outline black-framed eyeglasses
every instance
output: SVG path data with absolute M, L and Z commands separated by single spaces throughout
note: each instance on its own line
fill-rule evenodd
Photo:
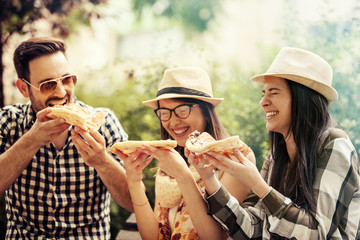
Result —
M 175 116 L 176 116 L 181 119 L 185 119 L 190 115 L 191 109 L 191 108 L 196 106 L 199 104 L 183 104 L 173 108 L 175 109 L 161 108 L 155 109 L 154 111 L 157 116 L 161 121 L 165 121 L 165 122 L 170 120 L 172 112 L 174 112 Z
M 40 83 L 39 87 L 37 87 L 33 85 L 25 79 L 23 77 L 22 80 L 32 87 L 38 90 L 43 94 L 45 95 L 49 95 L 53 93 L 56 90 L 58 82 L 62 82 L 60 83 L 64 86 L 72 87 L 76 84 L 77 80 L 77 76 L 74 74 L 68 74 L 70 75 L 63 76 L 55 79 L 51 79 L 47 81 Z

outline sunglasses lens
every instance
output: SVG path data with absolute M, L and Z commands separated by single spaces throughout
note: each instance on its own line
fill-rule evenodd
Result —
M 77 79 L 76 75 L 70 75 L 62 78 L 55 79 L 45 82 L 40 85 L 40 89 L 41 93 L 45 94 L 49 94 L 53 93 L 56 89 L 59 80 L 63 86 L 73 87 L 76 84 L 77 80 Z
M 56 80 L 52 81 L 50 81 L 46 82 L 40 86 L 40 89 L 41 93 L 46 94 L 52 93 L 56 88 L 57 84 Z
M 62 83 L 63 85 L 72 86 L 76 84 L 77 79 L 75 75 L 71 75 L 66 77 L 65 76 L 62 80 Z
M 73 85 L 75 85 L 77 81 L 77 76 L 75 75 L 71 75 L 70 77 L 72 81 Z

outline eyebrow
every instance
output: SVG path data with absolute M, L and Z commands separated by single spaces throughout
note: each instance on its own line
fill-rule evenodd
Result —
M 275 91 L 281 91 L 281 89 L 277 88 L 270 88 L 268 91 L 268 92 Z M 263 93 L 267 92 L 264 90 L 262 90 Z
M 67 73 L 61 76 L 62 77 L 50 78 L 44 79 L 39 82 L 39 84 L 40 84 L 47 81 L 55 79 L 61 78 L 65 76 L 70 75 L 70 73 Z

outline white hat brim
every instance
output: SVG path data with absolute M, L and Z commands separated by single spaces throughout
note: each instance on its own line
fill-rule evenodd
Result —
M 338 94 L 336 90 L 332 87 L 328 85 L 318 81 L 316 79 L 312 79 L 297 75 L 291 74 L 266 73 L 258 75 L 257 75 L 251 78 L 250 80 L 263 84 L 265 79 L 265 77 L 270 76 L 278 77 L 290 80 L 298 83 L 308 87 L 316 91 L 324 96 L 329 102 L 330 103 L 338 99 Z

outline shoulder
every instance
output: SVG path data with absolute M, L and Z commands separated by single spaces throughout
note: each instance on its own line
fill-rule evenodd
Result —
M 321 154 L 321 152 L 330 150 L 333 151 L 350 152 L 355 151 L 355 155 L 357 153 L 356 152 L 348 136 L 342 129 L 336 128 L 330 128 L 324 132 L 320 138 L 319 144 L 318 146 L 318 150 Z
M 30 107 L 30 103 L 22 104 L 18 103 L 20 104 L 16 104 L 3 107 L 0 111 L 0 117 L 1 123 L 13 121 L 17 120 L 15 121 L 18 123 L 28 114 Z
M 345 172 L 351 172 L 359 174 L 359 160 L 355 149 L 347 134 L 343 130 L 336 128 L 330 128 L 326 131 L 325 131 L 320 139 L 319 150 L 319 158 L 318 167 L 329 170 L 331 169 L 335 172 L 339 172 L 343 170 Z

